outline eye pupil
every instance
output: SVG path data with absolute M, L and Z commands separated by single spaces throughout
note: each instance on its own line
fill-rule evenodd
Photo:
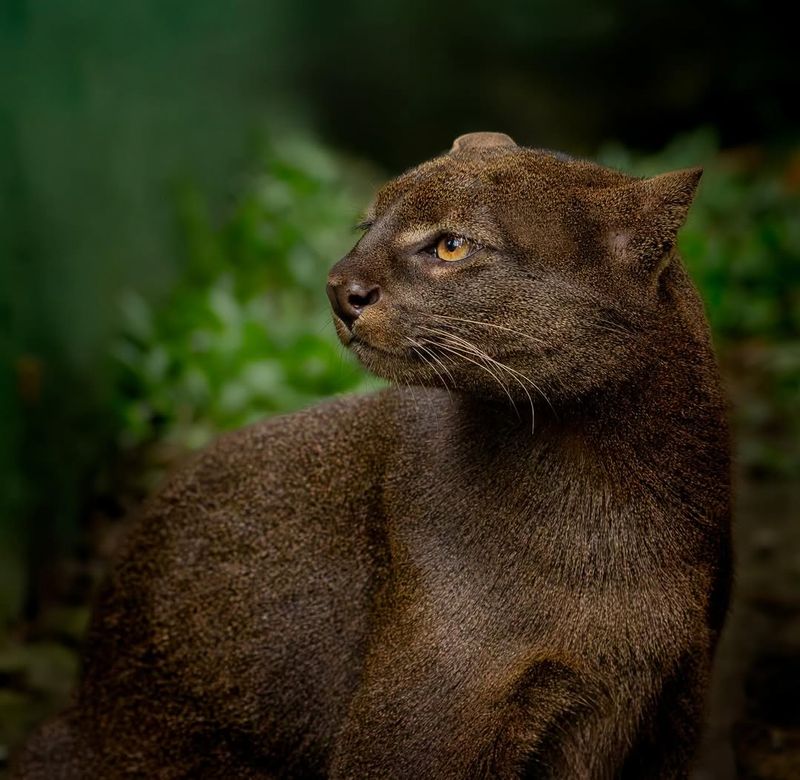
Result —
M 459 237 L 449 237 L 445 244 L 447 251 L 453 252 L 457 250 L 461 245 L 463 243 L 463 239 Z

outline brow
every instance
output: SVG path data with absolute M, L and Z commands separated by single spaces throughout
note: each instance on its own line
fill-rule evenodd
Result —
M 431 237 L 432 235 L 441 230 L 441 226 L 437 223 L 423 223 L 406 229 L 400 232 L 395 238 L 396 243 L 403 245 L 411 245 L 419 243 Z

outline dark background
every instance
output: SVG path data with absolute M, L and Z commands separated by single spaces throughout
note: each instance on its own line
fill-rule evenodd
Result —
M 125 519 L 171 464 L 221 430 L 372 384 L 339 350 L 328 324 L 324 272 L 354 240 L 351 228 L 377 182 L 449 147 L 455 135 L 478 129 L 504 130 L 522 144 L 562 149 L 645 175 L 697 163 L 706 170 L 695 208 L 680 241 L 684 257 L 704 294 L 733 404 L 737 441 L 739 591 L 719 669 L 703 766 L 715 777 L 800 777 L 800 719 L 798 713 L 800 586 L 800 121 L 798 36 L 781 4 L 758 2 L 614 1 L 382 2 L 151 0 L 111 3 L 94 0 L 0 0 L 0 758 L 36 721 L 61 703 L 73 680 L 90 596 Z

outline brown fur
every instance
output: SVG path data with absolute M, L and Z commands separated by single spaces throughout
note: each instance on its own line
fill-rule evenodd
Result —
M 207 777 L 460 778 L 470 777 L 685 778 L 700 728 L 709 669 L 726 610 L 730 575 L 728 437 L 717 373 L 701 303 L 676 253 L 675 242 L 700 174 L 692 170 L 641 181 L 587 162 L 518 147 L 505 135 L 462 136 L 451 151 L 387 184 L 375 199 L 362 240 L 331 272 L 331 284 L 380 285 L 381 299 L 364 309 L 351 331 L 337 318 L 338 333 L 370 369 L 399 385 L 374 396 L 338 400 L 227 435 L 203 453 L 150 503 L 102 593 L 90 633 L 83 678 L 72 707 L 32 738 L 16 767 L 19 778 Z M 482 247 L 465 260 L 447 264 L 424 251 L 444 233 L 464 234 Z

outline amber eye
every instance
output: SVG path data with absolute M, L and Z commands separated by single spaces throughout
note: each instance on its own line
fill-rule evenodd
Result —
M 435 248 L 435 255 L 441 260 L 450 262 L 461 260 L 465 258 L 474 251 L 475 245 L 467 239 L 461 236 L 451 235 L 442 238 L 437 244 Z

